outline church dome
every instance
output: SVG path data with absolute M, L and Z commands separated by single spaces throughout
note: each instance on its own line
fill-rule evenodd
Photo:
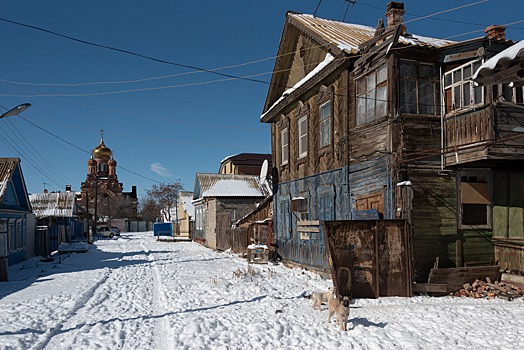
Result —
M 112 152 L 104 143 L 103 138 L 101 138 L 100 143 L 93 151 L 93 154 L 95 158 L 108 159 L 112 156 Z

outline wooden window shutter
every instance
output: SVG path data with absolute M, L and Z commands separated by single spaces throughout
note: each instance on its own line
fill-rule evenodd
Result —
M 491 204 L 488 188 L 488 183 L 477 183 L 461 182 L 461 204 Z

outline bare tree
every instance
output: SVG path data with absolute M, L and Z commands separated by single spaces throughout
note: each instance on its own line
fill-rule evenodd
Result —
M 155 222 L 160 215 L 161 206 L 157 203 L 155 199 L 148 195 L 144 197 L 139 201 L 139 216 L 141 220 L 152 222 Z
M 153 185 L 151 190 L 146 190 L 147 195 L 155 201 L 159 205 L 161 212 L 166 220 L 170 222 L 174 220 L 178 221 L 178 217 L 172 218 L 172 210 L 176 211 L 178 204 L 178 199 L 180 191 L 183 189 L 180 178 L 171 183 L 161 183 L 158 185 Z

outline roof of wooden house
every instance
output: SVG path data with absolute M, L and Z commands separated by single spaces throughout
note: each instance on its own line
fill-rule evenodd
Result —
M 29 211 L 31 210 L 31 205 L 29 200 L 25 183 L 20 165 L 20 158 L 0 158 L 0 208 Z M 13 195 L 9 196 L 6 194 L 11 191 Z
M 288 12 L 288 21 L 303 28 L 314 33 L 326 43 L 333 45 L 350 54 L 355 54 L 360 51 L 359 46 L 363 43 L 374 38 L 377 28 L 364 25 L 347 23 L 316 17 L 312 15 Z M 423 36 L 411 34 L 407 33 L 400 36 L 399 43 L 407 45 L 412 45 L 438 47 L 453 43 L 454 41 Z
M 76 216 L 76 197 L 74 192 L 54 192 L 50 193 L 43 193 L 31 194 L 29 197 L 34 212 L 37 217 L 72 217 Z
M 222 174 L 198 173 L 196 175 L 195 188 L 193 195 L 193 199 L 212 197 L 266 197 L 269 193 L 269 189 L 267 185 L 261 186 L 260 181 L 258 176 L 250 175 Z
M 378 41 L 388 35 L 392 37 L 397 27 L 406 28 L 403 24 L 386 28 L 347 23 L 316 17 L 312 15 L 288 12 L 282 34 L 270 86 L 264 108 L 263 113 L 260 118 L 262 122 L 268 122 L 272 117 L 268 114 L 272 109 L 275 114 L 280 109 L 275 106 L 281 106 L 281 102 L 289 96 L 308 91 L 306 84 L 311 82 L 326 72 L 331 72 L 343 64 L 350 57 L 357 58 L 362 54 L 365 46 L 371 42 Z M 397 46 L 411 46 L 432 49 L 440 48 L 455 43 L 454 41 L 411 34 L 403 30 L 399 30 Z M 316 65 L 311 62 L 303 70 L 299 70 L 304 76 L 295 76 L 289 79 L 295 61 L 301 61 L 296 55 L 302 55 L 302 50 L 297 44 L 300 36 L 307 37 L 312 44 L 307 50 L 315 50 Z

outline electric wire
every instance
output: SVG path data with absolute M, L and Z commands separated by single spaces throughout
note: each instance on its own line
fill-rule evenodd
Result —
M 11 120 L 6 120 L 6 125 L 18 142 L 14 143 L 20 149 L 26 148 L 27 152 L 27 157 L 30 157 L 36 160 L 35 163 L 39 163 L 42 169 L 53 174 L 54 178 L 56 178 L 67 184 L 67 183 L 72 181 L 66 178 L 54 167 L 50 163 L 46 158 L 41 155 L 31 143 L 25 137 L 15 125 Z

